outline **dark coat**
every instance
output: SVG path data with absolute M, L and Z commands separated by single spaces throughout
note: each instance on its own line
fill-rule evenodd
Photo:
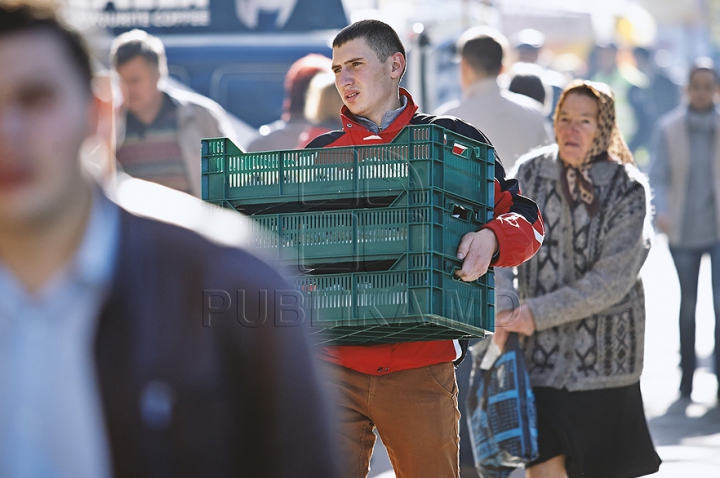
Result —
M 119 254 L 111 293 L 103 308 L 95 342 L 96 363 L 115 477 L 328 477 L 333 475 L 326 406 L 313 369 L 304 327 L 299 325 L 298 316 L 281 317 L 275 306 L 275 298 L 290 288 L 270 266 L 245 250 L 218 245 L 188 229 L 132 215 L 122 209 Z M 234 302 L 226 313 L 213 315 L 209 324 L 203 314 L 208 290 L 226 290 Z M 244 325 L 237 320 L 237 291 L 244 291 L 246 301 Z M 279 318 L 286 319 L 285 326 L 275 324 Z M 215 308 L 220 298 L 213 297 Z

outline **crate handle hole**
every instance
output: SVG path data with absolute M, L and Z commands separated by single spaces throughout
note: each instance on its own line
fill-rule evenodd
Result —
M 452 204 L 451 213 L 452 217 L 460 219 L 466 222 L 468 222 L 472 219 L 473 215 L 473 211 L 456 204 Z
M 482 284 L 481 279 L 483 278 L 482 277 L 470 282 L 462 280 L 461 278 L 456 275 L 456 272 L 462 268 L 459 266 L 453 265 L 450 270 L 449 273 L 452 279 L 456 281 L 461 282 L 465 284 L 469 284 L 473 283 Z

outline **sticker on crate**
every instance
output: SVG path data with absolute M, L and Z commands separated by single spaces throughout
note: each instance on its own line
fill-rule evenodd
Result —
M 459 156 L 465 156 L 466 153 L 468 148 L 458 143 L 455 143 L 452 148 L 453 155 L 454 154 L 455 154 Z

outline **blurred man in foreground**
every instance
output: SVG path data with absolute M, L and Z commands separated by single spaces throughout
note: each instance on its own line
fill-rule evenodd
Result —
M 227 476 L 318 477 L 333 476 L 324 409 L 302 326 L 272 327 L 283 313 L 277 300 L 290 289 L 272 269 L 248 251 L 205 238 L 195 231 L 132 214 L 111 200 L 84 172 L 78 159 L 81 144 L 93 133 L 98 120 L 98 103 L 92 95 L 90 58 L 81 37 L 58 22 L 55 11 L 44 2 L 0 0 L 0 127 L 0 477 L 223 477 Z M 242 303 L 222 308 L 211 300 L 224 291 L 231 300 L 243 298 Z M 206 229 L 205 216 L 194 218 L 197 226 Z

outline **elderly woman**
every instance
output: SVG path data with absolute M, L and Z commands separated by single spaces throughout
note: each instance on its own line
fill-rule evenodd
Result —
M 556 144 L 530 153 L 517 164 L 514 173 L 524 193 L 538 203 L 546 223 L 546 239 L 537 256 L 517 268 L 517 290 L 513 290 L 513 270 L 497 270 L 497 297 L 517 297 L 505 304 L 499 299 L 495 341 L 502 344 L 508 332 L 520 332 L 537 407 L 539 458 L 527 468 L 527 477 L 579 477 L 626 478 L 655 473 L 661 462 L 653 447 L 644 414 L 639 379 L 642 370 L 645 314 L 644 294 L 639 271 L 648 254 L 646 187 L 616 124 L 613 94 L 606 84 L 576 80 L 563 91 L 554 114 Z

